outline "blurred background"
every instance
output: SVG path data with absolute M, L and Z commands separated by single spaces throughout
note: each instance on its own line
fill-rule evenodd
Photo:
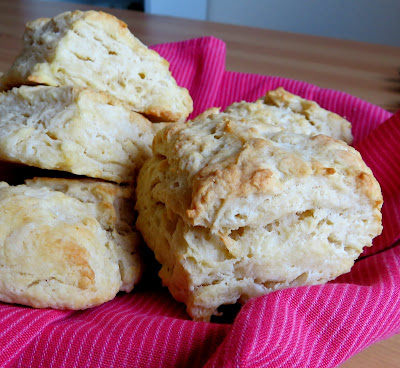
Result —
M 300 33 L 332 37 L 351 40 L 396 46 L 400 46 L 400 0 L 199 0 L 193 1 L 179 0 L 75 0 L 72 2 L 116 8 L 123 8 L 146 12 L 146 13 L 225 23 Z

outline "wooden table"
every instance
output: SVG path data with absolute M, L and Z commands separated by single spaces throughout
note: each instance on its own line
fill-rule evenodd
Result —
M 373 103 L 393 112 L 400 109 L 400 48 L 288 33 L 244 27 L 150 15 L 131 11 L 111 9 L 102 9 L 115 15 L 127 23 L 131 31 L 147 45 L 210 35 L 220 38 L 227 43 L 227 70 L 247 72 L 286 77 L 306 81 L 323 87 L 341 90 Z M 88 6 L 69 3 L 17 0 L 10 1 L 0 0 L 0 71 L 4 71 L 9 67 L 20 48 L 20 40 L 26 21 L 42 17 L 50 17 L 67 10 L 79 9 L 86 10 Z M 357 367 L 372 368 L 398 368 L 400 364 L 400 334 L 374 345 L 344 363 L 340 368 L 353 368 Z
M 151 44 L 182 40 L 202 36 L 213 35 L 224 40 L 227 46 L 227 70 L 273 75 L 302 80 L 324 87 L 344 91 L 392 111 L 400 109 L 400 48 L 340 40 L 322 37 L 309 36 L 252 28 L 150 15 L 132 11 L 109 9 L 106 10 L 123 20 L 128 24 L 132 32 L 146 44 Z M 89 10 L 88 6 L 67 3 L 19 0 L 8 1 L 0 0 L 0 72 L 8 67 L 20 48 L 20 40 L 26 21 L 45 16 L 53 16 L 63 11 L 75 9 Z

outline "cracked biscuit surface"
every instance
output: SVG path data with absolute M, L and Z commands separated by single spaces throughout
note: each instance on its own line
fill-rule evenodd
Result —
M 297 134 L 263 122 L 214 113 L 206 114 L 183 125 L 170 126 L 158 133 L 153 142 L 153 157 L 146 162 L 139 173 L 137 188 L 138 229 L 162 266 L 160 276 L 175 298 L 187 304 L 187 311 L 193 319 L 208 321 L 221 305 L 244 302 L 250 298 L 288 287 L 323 283 L 349 271 L 364 247 L 372 245 L 372 239 L 382 231 L 381 216 L 382 197 L 379 185 L 357 151 L 343 142 L 324 135 Z
M 37 178 L 32 180 L 27 180 L 25 185 L 11 186 L 4 182 L 0 182 L 0 209 L 2 216 L 0 227 L 0 300 L 4 302 L 15 303 L 41 308 L 72 309 L 83 309 L 98 305 L 114 298 L 118 291 L 131 291 L 140 278 L 142 271 L 142 263 L 139 251 L 141 237 L 135 229 L 132 211 L 132 189 L 113 184 L 89 179 L 78 180 L 66 179 Z
M 78 10 L 60 14 L 53 18 L 43 18 L 27 23 L 23 39 L 24 43 L 23 50 L 11 67 L 0 80 L 0 88 L 5 89 L 24 84 L 44 84 L 52 86 L 79 86 L 107 92 L 129 104 L 133 110 L 147 115 L 153 120 L 160 121 L 184 121 L 193 109 L 193 102 L 187 90 L 178 86 L 169 69 L 169 63 L 156 52 L 149 49 L 130 33 L 126 24 L 110 14 L 93 11 L 82 12 Z
M 133 112 L 119 101 L 105 93 L 76 87 L 22 86 L 0 94 L 0 160 L 20 163 L 45 169 L 58 170 L 120 183 L 134 181 L 138 170 L 143 163 L 151 154 L 151 146 L 154 135 L 152 123 L 140 114 Z
M 295 133 L 313 135 L 323 134 L 333 138 L 342 140 L 349 144 L 353 141 L 351 130 L 351 123 L 344 118 L 319 106 L 316 102 L 302 98 L 288 92 L 281 87 L 274 90 L 268 91 L 265 96 L 254 102 L 236 102 L 226 108 L 224 112 L 239 119 L 241 118 L 255 120 L 268 124 L 274 125 L 281 128 Z

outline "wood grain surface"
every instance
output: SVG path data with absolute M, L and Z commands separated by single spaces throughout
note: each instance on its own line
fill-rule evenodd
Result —
M 400 48 L 394 47 L 289 33 L 253 28 L 151 15 L 127 10 L 107 9 L 107 11 L 117 16 L 128 24 L 131 31 L 147 45 L 181 40 L 209 35 L 213 35 L 225 41 L 227 46 L 227 70 L 279 76 L 306 81 L 322 87 L 344 91 L 394 112 L 400 108 Z M 77 9 L 89 9 L 89 7 L 80 4 L 38 1 L 12 1 L 0 0 L 0 72 L 8 67 L 20 49 L 21 36 L 26 21 L 40 17 L 53 16 L 63 11 Z
M 131 31 L 147 45 L 212 35 L 221 39 L 227 44 L 227 70 L 278 76 L 306 81 L 322 87 L 340 90 L 361 98 L 393 112 L 400 109 L 400 48 L 320 37 L 223 24 L 150 15 L 132 11 L 102 8 L 106 11 L 115 15 L 127 23 Z M 97 7 L 90 7 L 79 4 L 42 1 L 0 0 L 0 71 L 6 71 L 21 48 L 21 38 L 26 22 L 41 17 L 50 17 L 67 10 L 82 9 L 102 9 Z M 377 343 L 342 364 L 340 368 L 400 368 L 400 334 L 385 340 Z

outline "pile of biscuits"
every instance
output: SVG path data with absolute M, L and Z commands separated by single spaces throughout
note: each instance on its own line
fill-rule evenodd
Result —
M 159 275 L 175 299 L 186 304 L 189 315 L 195 320 L 209 321 L 221 305 L 232 304 L 288 287 L 325 283 L 350 270 L 365 246 L 371 246 L 373 238 L 380 234 L 382 197 L 379 185 L 357 151 L 349 145 L 352 141 L 351 125 L 347 120 L 281 88 L 271 91 L 255 102 L 236 102 L 225 109 L 211 108 L 190 121 L 184 122 L 192 110 L 192 101 L 187 90 L 178 86 L 168 70 L 168 63 L 137 40 L 119 20 L 105 13 L 77 11 L 28 23 L 24 38 L 24 50 L 1 80 L 0 111 L 0 160 L 86 176 L 72 179 L 34 178 L 18 186 L 0 183 L 0 207 L 4 216 L 0 227 L 0 300 L 38 307 L 81 309 L 100 304 L 113 298 L 119 290 L 130 292 L 141 277 L 143 265 L 139 250 L 142 237 L 161 265 Z
M 172 122 L 185 120 L 192 110 L 192 100 L 187 90 L 177 85 L 169 70 L 169 64 L 155 52 L 150 50 L 132 35 L 125 24 L 110 14 L 92 11 L 75 11 L 61 14 L 51 19 L 39 19 L 27 24 L 23 39 L 24 47 L 8 72 L 1 77 L 0 114 L 0 157 L 2 161 L 28 165 L 49 170 L 45 175 L 56 171 L 83 176 L 78 178 L 65 178 L 60 172 L 57 178 L 36 178 L 14 187 L 2 181 L 0 192 L 0 205 L 2 216 L 0 232 L 0 300 L 33 306 L 66 309 L 82 309 L 103 303 L 113 298 L 120 290 L 130 292 L 140 279 L 143 269 L 143 262 L 140 254 L 141 238 L 135 227 L 134 202 L 134 184 L 138 171 L 146 159 L 150 157 L 154 133 L 165 125 L 154 121 Z

